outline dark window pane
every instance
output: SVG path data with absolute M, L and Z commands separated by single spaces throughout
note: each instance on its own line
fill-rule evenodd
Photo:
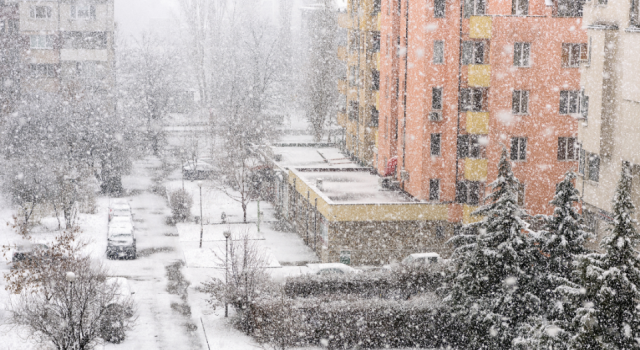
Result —
M 485 13 L 485 0 L 475 0 L 476 2 L 476 10 L 475 14 L 478 15 L 484 15 Z
M 526 160 L 526 150 L 527 142 L 526 138 L 520 138 L 519 151 L 519 160 Z
M 522 66 L 527 67 L 529 66 L 530 48 L 530 43 L 523 43 L 522 46 Z
M 569 160 L 574 160 L 576 159 L 575 155 L 576 147 L 576 140 L 577 139 L 569 137 L 571 138 L 567 138 L 567 155 L 566 159 Z
M 522 43 L 515 43 L 514 46 L 514 66 L 519 66 L 521 65 L 522 55 Z
M 518 160 L 518 138 L 512 138 L 511 142 L 511 146 L 510 153 L 511 160 Z
M 480 153 L 479 136 L 477 135 L 469 135 L 469 158 L 480 158 Z
M 580 174 L 584 174 L 585 170 L 585 163 L 586 161 L 585 156 L 586 158 L 586 153 L 585 151 L 581 149 L 580 152 L 579 167 L 578 171 Z
M 567 91 L 561 91 L 560 94 L 560 103 L 559 110 L 560 114 L 568 114 L 568 108 L 569 92 Z
M 566 160 L 566 139 L 567 138 L 562 137 L 558 138 L 558 160 Z
M 569 113 L 572 114 L 578 113 L 578 92 L 574 91 L 570 91 L 572 92 L 569 92 Z
M 431 134 L 431 155 L 434 156 L 439 156 L 440 154 L 441 148 L 440 150 L 441 143 L 440 145 L 441 139 L 441 135 L 439 134 Z
M 463 42 L 462 53 L 462 64 L 464 65 L 468 65 L 472 63 L 473 57 L 473 42 L 469 41 L 465 41 Z
M 474 56 L 474 63 L 477 64 L 483 64 L 484 62 L 484 43 L 482 42 L 476 42 L 474 46 L 475 46 Z
M 439 179 L 431 179 L 430 182 L 429 200 L 432 201 L 438 201 L 440 192 Z
M 598 155 L 594 154 L 590 154 L 589 159 L 589 180 L 597 182 L 599 181 L 599 168 L 600 160 Z
M 470 89 L 461 89 L 460 94 L 461 94 L 460 98 L 461 110 L 463 111 L 467 111 L 471 110 L 472 106 L 471 105 L 471 95 L 470 97 L 471 92 Z
M 472 110 L 475 111 L 482 111 L 483 109 L 483 91 L 480 89 L 471 90 L 473 91 L 473 105 Z
M 460 135 L 458 139 L 457 150 L 457 154 L 458 158 L 467 158 L 469 155 L 469 140 L 468 142 L 469 136 L 467 135 Z
M 470 184 L 469 182 L 469 187 L 467 203 L 470 205 L 478 205 L 480 201 L 481 192 L 480 190 L 482 186 L 482 184 L 478 182 L 471 182 Z
M 458 182 L 456 185 L 456 194 L 455 201 L 458 203 L 467 203 L 467 184 L 464 182 Z
M 446 3 L 445 0 L 435 0 L 434 5 L 434 17 L 437 18 L 445 18 L 445 7 Z
M 432 110 L 441 110 L 442 108 L 442 88 L 437 87 L 433 87 L 435 88 L 432 88 Z
M 512 96 L 512 113 L 516 114 L 520 113 L 520 101 L 521 91 L 514 90 Z
M 527 114 L 528 112 L 528 105 L 529 91 L 522 91 L 521 102 L 520 113 L 523 114 Z

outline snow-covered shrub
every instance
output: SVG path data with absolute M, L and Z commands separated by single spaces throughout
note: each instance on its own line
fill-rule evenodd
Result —
M 190 214 L 193 201 L 191 194 L 181 189 L 171 192 L 170 199 L 170 206 L 173 218 L 176 221 L 186 221 Z
M 370 271 L 358 274 L 332 275 L 318 275 L 312 274 L 288 278 L 284 288 L 288 297 L 300 297 L 323 296 L 338 294 L 352 295 L 364 298 L 406 299 L 413 295 L 428 292 L 433 292 L 441 286 L 445 278 L 445 266 L 440 264 L 435 264 L 424 266 L 399 266 L 390 270 Z
M 345 298 L 341 300 L 312 298 L 283 300 L 279 298 L 257 300 L 254 306 L 255 326 L 254 336 L 258 342 L 274 345 L 275 348 L 283 349 L 289 346 L 318 345 L 330 348 L 381 348 L 420 347 L 424 348 L 446 346 L 448 341 L 445 335 L 450 333 L 449 329 L 455 329 L 449 322 L 449 317 L 444 313 L 438 297 L 431 293 L 405 301 L 378 299 L 367 299 Z

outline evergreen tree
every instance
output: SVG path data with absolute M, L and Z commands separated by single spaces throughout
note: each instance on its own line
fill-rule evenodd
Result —
M 576 292 L 579 285 L 575 284 L 577 280 L 573 263 L 580 256 L 588 252 L 584 245 L 590 234 L 584 230 L 581 217 L 576 205 L 579 200 L 579 192 L 574 186 L 575 174 L 569 171 L 561 182 L 557 184 L 554 197 L 550 204 L 554 206 L 553 216 L 543 216 L 545 224 L 542 230 L 535 239 L 540 251 L 533 257 L 538 259 L 534 265 L 537 283 L 535 293 L 541 300 L 542 314 L 531 328 L 522 332 L 519 342 L 529 348 L 541 348 L 566 349 L 573 330 L 571 323 L 576 311 L 576 301 L 580 294 Z
M 578 308 L 574 323 L 578 331 L 573 340 L 572 347 L 576 349 L 640 349 L 639 311 L 640 291 L 640 253 L 633 247 L 638 243 L 640 236 L 634 227 L 635 223 L 631 217 L 634 209 L 630 196 L 631 188 L 631 176 L 627 167 L 623 166 L 622 175 L 615 193 L 613 208 L 614 224 L 609 230 L 609 235 L 603 239 L 601 246 L 604 254 L 585 254 L 581 260 L 581 281 L 584 293 L 582 306 Z
M 507 349 L 513 347 L 513 342 L 519 332 L 539 310 L 539 299 L 530 292 L 536 282 L 532 277 L 531 271 L 533 252 L 533 246 L 527 224 L 522 218 L 526 213 L 517 205 L 517 190 L 519 182 L 513 175 L 507 152 L 503 148 L 497 179 L 491 184 L 492 192 L 487 198 L 488 204 L 476 211 L 473 215 L 484 215 L 483 221 L 475 225 L 479 232 L 476 237 L 463 236 L 456 239 L 456 244 L 466 240 L 472 243 L 459 245 L 454 256 L 458 267 L 457 275 L 453 278 L 449 294 L 446 299 L 451 307 L 454 319 L 465 328 L 463 334 L 457 337 L 461 348 L 486 349 Z

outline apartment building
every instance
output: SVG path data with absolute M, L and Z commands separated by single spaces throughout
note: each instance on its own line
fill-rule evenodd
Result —
M 346 152 L 357 160 L 360 164 L 374 166 L 377 160 L 377 145 L 379 114 L 378 102 L 379 98 L 380 74 L 379 70 L 380 60 L 380 18 L 381 0 L 348 0 L 347 13 L 341 15 L 339 19 L 339 25 L 348 31 L 348 42 L 346 47 L 340 49 L 338 54 L 341 59 L 347 62 L 347 79 L 338 82 L 338 88 L 346 100 L 346 111 L 338 113 L 338 124 L 345 129 L 344 146 Z
M 63 89 L 74 91 L 81 89 L 89 89 L 95 93 L 109 93 L 115 82 L 114 69 L 114 0 L 44 0 L 40 1 L 18 0 L 0 0 L 0 16 L 3 58 L 11 61 L 11 67 L 2 65 L 2 79 L 11 81 L 2 85 L 11 87 L 19 94 L 36 91 L 59 92 Z
M 550 202 L 557 184 L 567 171 L 578 169 L 578 152 L 575 147 L 579 119 L 582 115 L 580 80 L 580 64 L 588 59 L 587 36 L 583 27 L 581 2 L 569 0 L 530 1 L 466 0 L 461 1 L 429 0 L 423 1 L 383 0 L 381 13 L 380 117 L 378 131 L 378 172 L 392 177 L 404 191 L 421 200 L 449 204 L 449 222 L 469 222 L 479 219 L 470 216 L 488 191 L 487 186 L 497 175 L 497 165 L 503 147 L 510 151 L 514 174 L 523 183 L 517 200 L 531 213 L 551 213 Z
M 589 46 L 588 59 L 583 65 L 581 83 L 585 93 L 581 97 L 588 108 L 578 127 L 578 138 L 582 147 L 579 168 L 579 172 L 582 176 L 578 181 L 578 186 L 583 195 L 583 210 L 590 228 L 601 236 L 612 219 L 612 199 L 623 167 L 628 167 L 634 176 L 632 186 L 632 201 L 640 209 L 640 154 L 637 143 L 640 138 L 640 54 L 640 17 L 638 0 L 607 1 L 603 0 L 591 0 L 584 5 L 584 24 L 587 29 Z M 637 208 L 635 218 L 640 219 Z

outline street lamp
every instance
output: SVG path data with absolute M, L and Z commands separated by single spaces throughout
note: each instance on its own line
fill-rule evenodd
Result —
M 228 282 L 228 249 L 229 239 L 231 235 L 231 232 L 227 230 L 228 231 L 224 231 L 225 243 L 226 241 L 225 250 L 225 286 L 227 286 Z M 228 317 L 228 304 L 225 296 L 225 318 Z
M 76 275 L 72 272 L 67 272 L 65 278 L 70 284 L 70 288 L 69 307 L 69 321 L 71 328 L 71 332 L 72 338 L 75 337 L 75 330 L 72 311 L 73 301 L 72 299 L 73 295 L 73 283 L 76 279 Z
M 201 225 L 200 238 L 200 242 L 199 247 L 202 248 L 203 234 L 203 220 L 202 201 L 202 181 L 198 181 L 197 184 L 199 188 L 200 194 L 200 221 Z

